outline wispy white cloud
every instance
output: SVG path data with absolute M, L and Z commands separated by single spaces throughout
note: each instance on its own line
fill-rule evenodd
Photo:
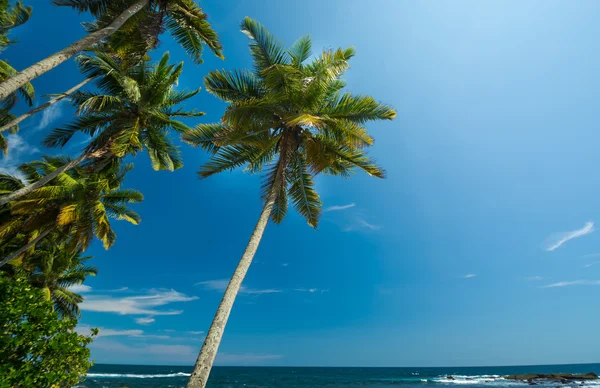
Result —
M 98 337 L 123 336 L 131 337 L 132 336 L 138 336 L 143 335 L 143 330 L 118 330 L 102 328 L 98 328 L 99 332 Z M 89 325 L 79 324 L 76 327 L 76 332 L 83 335 L 89 335 L 92 328 L 93 327 Z
M 582 267 L 587 268 L 588 268 L 597 264 L 599 264 L 599 262 L 593 262 L 595 263 L 590 263 L 586 264 Z
M 14 175 L 21 178 L 24 176 L 16 169 L 20 164 L 31 159 L 31 156 L 39 152 L 38 148 L 28 143 L 24 138 L 17 134 L 7 135 L 8 149 L 9 151 L 7 155 L 3 155 L 0 159 L 0 173 Z
M 373 224 L 366 221 L 363 217 L 359 216 L 356 216 L 350 224 L 343 229 L 346 232 L 356 231 L 363 230 L 369 230 L 374 231 L 379 230 L 383 228 L 382 226 Z
M 339 211 L 344 210 L 355 207 L 357 205 L 354 203 L 349 203 L 351 204 L 342 205 L 338 205 L 330 206 L 324 209 L 323 212 Z
M 53 122 L 58 119 L 63 115 L 63 111 L 65 106 L 65 99 L 43 110 L 40 121 L 36 129 L 37 130 L 43 130 Z
M 543 277 L 539 276 L 532 276 L 528 277 L 523 278 L 528 281 L 538 281 L 543 279 Z
M 99 358 L 98 362 L 107 362 L 110 360 L 120 362 L 133 359 L 150 363 L 162 362 L 188 364 L 193 364 L 198 354 L 198 346 L 170 344 L 125 344 L 113 339 L 100 338 L 89 345 L 93 352 Z M 217 364 L 239 365 L 259 365 L 283 358 L 284 356 L 280 354 L 244 354 L 218 353 L 216 361 Z
M 157 308 L 168 304 L 193 301 L 199 298 L 195 296 L 188 296 L 182 293 L 172 290 L 152 289 L 143 295 L 124 297 L 115 297 L 111 295 L 89 295 L 79 306 L 82 311 L 90 311 L 112 313 L 123 315 L 144 315 L 148 316 L 165 315 L 176 315 L 181 314 L 184 310 L 161 310 Z
M 288 267 L 289 265 L 289 263 L 282 263 L 281 266 L 284 267 Z
M 477 277 L 479 275 L 471 273 L 469 274 L 467 274 L 462 277 L 466 279 Z
M 92 291 L 92 288 L 93 287 L 82 284 L 74 284 L 76 285 L 72 285 L 67 288 L 69 290 L 76 293 L 87 293 Z
M 594 222 L 589 221 L 580 229 L 575 230 L 561 233 L 557 233 L 549 238 L 549 242 L 546 249 L 548 251 L 554 251 L 568 241 L 576 238 L 584 236 L 593 232 L 594 230 Z
M 563 281 L 547 285 L 542 288 L 548 288 L 563 287 L 577 285 L 600 285 L 600 280 L 577 280 L 573 281 Z
M 160 344 L 139 344 L 127 345 L 114 340 L 98 339 L 89 346 L 93 352 L 101 351 L 113 360 L 117 357 L 121 357 L 121 360 L 131 359 L 148 360 L 160 360 L 170 362 L 178 362 L 188 364 L 192 364 L 197 355 L 197 351 L 196 347 L 186 345 Z
M 211 280 L 199 282 L 195 284 L 201 286 L 207 290 L 220 291 L 225 291 L 226 288 L 230 280 L 224 279 L 219 279 L 217 280 Z M 243 294 L 256 295 L 264 294 L 281 293 L 283 290 L 275 289 L 259 289 L 249 288 L 243 285 L 242 285 L 239 292 Z
M 143 325 L 147 325 L 155 322 L 155 319 L 151 317 L 141 317 L 135 319 L 136 323 Z
M 318 293 L 322 293 L 330 291 L 326 289 L 310 288 L 297 288 L 293 290 L 299 292 Z
M 186 333 L 194 335 L 199 335 L 204 334 L 204 331 L 187 331 Z
M 378 225 L 372 224 L 361 218 L 358 218 L 358 221 L 360 225 L 368 229 L 373 230 L 378 230 L 382 229 L 382 227 Z
M 103 327 L 98 327 L 98 338 L 103 337 L 129 337 L 133 338 L 156 339 L 171 340 L 175 338 L 167 335 L 146 334 L 143 330 L 137 329 L 129 329 L 125 330 L 105 328 Z M 83 335 L 89 335 L 93 326 L 88 325 L 84 324 L 79 324 L 76 328 L 76 332 Z

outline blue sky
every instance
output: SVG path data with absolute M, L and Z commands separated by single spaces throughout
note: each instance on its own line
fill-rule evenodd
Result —
M 387 169 L 388 179 L 379 181 L 360 173 L 351 179 L 319 178 L 316 183 L 326 209 L 317 232 L 292 212 L 282 224 L 269 226 L 232 313 L 217 362 L 222 365 L 409 366 L 488 365 L 597 362 L 600 279 L 600 233 L 593 229 L 600 218 L 600 181 L 596 170 L 600 163 L 597 105 L 600 100 L 600 26 L 597 21 L 600 3 L 593 1 L 515 1 L 441 0 L 434 2 L 369 0 L 242 1 L 226 0 L 203 3 L 225 47 L 225 63 L 206 52 L 204 64 L 196 67 L 166 35 L 154 58 L 169 49 L 174 60 L 186 62 L 180 86 L 199 87 L 205 74 L 214 68 L 249 68 L 248 40 L 237 27 L 244 16 L 256 18 L 288 45 L 303 34 L 311 34 L 315 48 L 356 46 L 357 54 L 347 75 L 349 91 L 368 94 L 398 109 L 397 120 L 368 126 L 377 141 L 370 154 Z M 117 242 L 109 252 L 96 242 L 89 250 L 100 273 L 87 281 L 81 326 L 104 328 L 91 349 L 96 362 L 192 365 L 218 303 L 225 283 L 238 261 L 260 212 L 260 178 L 237 171 L 199 182 L 195 173 L 206 157 L 202 152 L 182 144 L 185 166 L 175 173 L 152 171 L 146 155 L 138 155 L 126 184 L 145 193 L 145 201 L 136 208 L 144 219 L 138 227 L 116 221 Z M 84 35 L 75 11 L 32 0 L 34 15 L 27 25 L 14 31 L 20 42 L 4 54 L 16 68 L 22 68 Z M 0 161 L 2 172 L 47 152 L 38 143 L 48 130 L 71 119 L 74 110 L 61 104 L 24 124 L 18 136 L 11 137 L 11 154 Z M 34 81 L 38 96 L 64 91 L 82 79 L 72 63 L 67 63 Z M 203 91 L 188 106 L 208 112 L 201 122 L 218 121 L 225 105 Z M 63 152 L 76 153 L 82 139 L 76 139 Z

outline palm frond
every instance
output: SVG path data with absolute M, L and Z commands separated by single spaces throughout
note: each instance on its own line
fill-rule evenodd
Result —
M 274 65 L 285 65 L 289 64 L 289 55 L 281 43 L 277 41 L 275 37 L 260 23 L 247 17 L 241 22 L 241 31 L 254 41 L 250 45 L 250 50 L 254 60 L 255 71 L 257 75 L 261 75 L 263 71 Z
M 288 52 L 292 60 L 292 65 L 296 67 L 300 67 L 304 61 L 306 61 L 310 56 L 312 52 L 312 41 L 310 35 L 306 35 L 298 39 L 292 44 L 288 50 Z
M 217 70 L 211 72 L 205 77 L 204 82 L 205 86 L 209 92 L 215 95 L 225 101 L 233 102 L 242 99 L 259 99 L 263 96 L 264 92 L 261 88 L 261 84 L 257 77 L 250 71 L 238 70 L 227 71 L 225 70 Z
M 322 202 L 320 200 L 319 196 L 314 189 L 314 183 L 311 175 L 309 172 L 303 155 L 299 153 L 295 153 L 291 163 L 291 169 L 289 179 L 291 183 L 288 192 L 296 210 L 306 219 L 309 225 L 316 229 L 321 211 Z

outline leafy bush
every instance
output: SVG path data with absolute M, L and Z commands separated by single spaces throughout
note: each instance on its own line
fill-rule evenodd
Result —
M 81 335 L 73 331 L 78 321 L 71 319 L 60 319 L 59 314 L 54 311 L 52 302 L 45 298 L 40 290 L 31 286 L 23 276 L 11 278 L 0 272 L 0 387 L 37 387 L 41 388 L 70 387 L 78 383 L 92 364 L 89 360 L 91 351 L 86 346 L 92 342 L 92 338 Z

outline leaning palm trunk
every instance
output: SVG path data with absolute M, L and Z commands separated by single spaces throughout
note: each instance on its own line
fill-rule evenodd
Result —
M 0 197 L 0 206 L 26 195 L 43 186 L 62 173 L 65 172 L 78 165 L 87 159 L 94 157 L 94 153 L 90 152 L 91 153 L 84 153 L 79 157 L 67 163 L 48 174 L 43 177 L 37 181 L 11 193 L 5 196 Z
M 13 260 L 17 258 L 22 254 L 34 246 L 50 233 L 51 229 L 48 229 L 43 232 L 39 234 L 39 235 L 24 246 L 11 254 L 0 261 L 0 267 L 1 267 Z
M 47 102 L 31 110 L 16 118 L 0 128 L 0 132 L 3 132 L 17 125 L 24 120 L 49 107 L 55 104 L 73 93 L 92 80 L 91 78 L 87 78 L 75 86 L 65 92 L 58 95 Z
M 187 385 L 187 388 L 205 388 L 214 361 L 231 311 L 236 297 L 246 274 L 252 262 L 271 214 L 275 199 L 275 195 L 270 195 L 264 207 L 247 246 L 241 259 L 225 291 L 224 295 L 213 320 Z
M 118 30 L 127 20 L 149 4 L 149 0 L 139 0 L 118 16 L 110 25 L 92 33 L 65 48 L 33 65 L 0 83 L 0 99 L 5 98 L 16 90 L 37 77 L 56 67 L 76 54 L 105 39 Z

